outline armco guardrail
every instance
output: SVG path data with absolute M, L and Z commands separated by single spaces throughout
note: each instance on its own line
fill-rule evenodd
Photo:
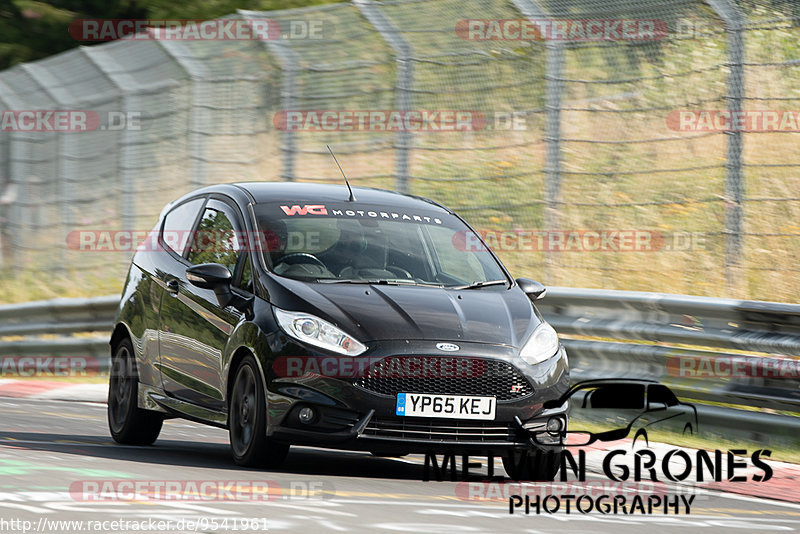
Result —
M 800 411 L 800 361 L 788 356 L 800 356 L 800 305 L 624 291 L 557 288 L 548 289 L 548 294 L 538 305 L 541 312 L 560 334 L 569 354 L 574 378 L 624 377 L 654 379 L 666 384 L 678 392 L 695 399 L 782 410 Z M 725 352 L 709 349 L 722 348 Z
M 93 298 L 56 299 L 52 300 L 0 306 L 0 336 L 24 336 L 46 334 L 72 334 L 77 332 L 110 331 L 114 313 L 119 303 L 119 296 L 114 295 L 105 297 Z
M 16 370 L 16 366 L 2 366 L 2 359 L 9 357 L 42 356 L 82 356 L 97 359 L 100 372 L 107 372 L 110 363 L 108 342 L 114 314 L 119 302 L 119 295 L 94 298 L 58 299 L 52 300 L 0 306 L 0 369 L 12 368 Z
M 557 329 L 568 351 L 574 380 L 597 378 L 632 378 L 653 379 L 668 385 L 681 396 L 700 402 L 722 403 L 761 409 L 772 409 L 800 413 L 800 316 L 800 305 L 639 292 L 552 287 L 537 306 L 548 321 Z M 61 299 L 0 307 L 0 358 L 24 355 L 83 355 L 97 358 L 103 371 L 109 366 L 108 336 L 118 301 L 117 295 L 91 299 Z M 800 418 L 724 408 L 706 406 L 699 409 L 704 422 L 753 434 L 770 435 L 780 426 L 784 435 L 800 436 Z

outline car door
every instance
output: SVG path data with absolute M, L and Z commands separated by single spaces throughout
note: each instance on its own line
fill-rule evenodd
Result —
M 170 261 L 168 250 L 174 254 L 176 250 L 182 251 L 186 244 L 190 232 L 205 202 L 205 197 L 191 199 L 169 208 L 154 228 L 133 259 L 123 300 L 138 298 L 142 300 L 138 313 L 131 323 L 134 333 L 141 332 L 141 346 L 136 346 L 140 359 L 137 364 L 140 383 L 160 387 L 162 382 L 158 367 L 159 359 L 159 311 L 165 287 L 163 276 L 165 263 Z M 134 282 L 136 287 L 130 287 Z
M 166 290 L 160 310 L 160 362 L 164 391 L 176 398 L 215 410 L 223 410 L 225 405 L 222 380 L 222 356 L 230 336 L 244 314 L 230 306 L 221 307 L 213 290 L 199 288 L 187 281 L 185 272 L 189 266 L 204 263 L 220 263 L 235 273 L 238 260 L 242 249 L 238 238 L 241 234 L 242 218 L 237 209 L 219 198 L 210 198 L 197 222 L 189 245 L 181 256 L 173 253 L 169 271 L 163 274 Z

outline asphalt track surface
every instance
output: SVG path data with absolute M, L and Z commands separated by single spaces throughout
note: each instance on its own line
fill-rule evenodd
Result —
M 94 403 L 0 398 L 0 532 L 264 532 L 487 532 L 654 533 L 683 531 L 717 533 L 800 530 L 800 505 L 715 491 L 697 491 L 690 515 L 636 514 L 565 513 L 563 505 L 556 514 L 525 515 L 522 508 L 510 516 L 507 496 L 489 491 L 472 499 L 463 482 L 423 482 L 423 457 L 377 458 L 368 454 L 293 447 L 285 464 L 277 471 L 237 468 L 230 458 L 227 431 L 180 420 L 167 421 L 154 447 L 121 446 L 112 442 L 106 426 L 105 405 Z M 173 490 L 131 498 L 120 481 L 143 483 L 148 489 L 171 482 Z M 599 473 L 588 473 L 589 484 L 608 482 Z M 232 494 L 230 490 L 237 481 L 241 490 Z M 195 492 L 205 482 L 203 492 Z

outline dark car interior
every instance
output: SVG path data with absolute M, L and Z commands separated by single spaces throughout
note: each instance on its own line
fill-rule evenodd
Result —
M 425 236 L 409 236 L 405 231 L 398 231 L 399 222 L 391 225 L 372 220 L 331 219 L 325 221 L 325 231 L 316 236 L 303 225 L 309 220 L 273 220 L 259 220 L 260 226 L 266 234 L 272 268 L 276 274 L 298 278 L 335 279 L 432 281 L 444 284 L 456 284 L 464 281 L 437 270 L 430 260 L 431 254 L 420 246 L 426 242 Z M 413 226 L 411 231 L 422 232 L 421 227 Z

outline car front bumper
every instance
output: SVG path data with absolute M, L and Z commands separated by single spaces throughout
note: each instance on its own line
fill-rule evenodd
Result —
M 485 453 L 536 446 L 531 439 L 531 432 L 544 432 L 548 419 L 556 417 L 567 423 L 566 407 L 544 410 L 543 403 L 560 397 L 569 387 L 569 367 L 563 345 L 555 356 L 533 367 L 515 359 L 507 347 L 471 347 L 469 356 L 499 360 L 512 364 L 532 386 L 533 392 L 523 398 L 497 401 L 494 421 L 400 416 L 396 415 L 396 396 L 363 389 L 358 380 L 315 375 L 290 378 L 276 377 L 269 383 L 269 435 L 273 439 L 294 444 L 358 450 L 404 453 L 438 451 Z M 417 354 L 422 351 L 412 345 L 404 347 L 382 347 L 384 353 L 397 354 L 401 348 L 408 354 Z M 298 413 L 305 407 L 313 409 L 314 417 L 310 423 L 302 423 Z M 469 391 L 402 391 L 441 394 L 469 394 Z

